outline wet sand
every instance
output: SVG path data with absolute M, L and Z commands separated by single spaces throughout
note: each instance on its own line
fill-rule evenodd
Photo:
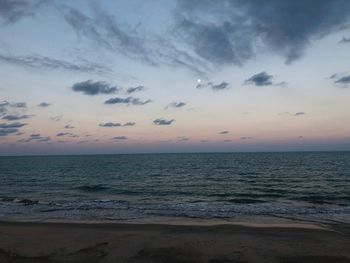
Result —
M 150 224 L 139 223 L 135 224 L 124 223 L 114 224 L 58 223 L 44 223 L 0 222 L 0 262 L 22 263 L 61 262 L 92 262 L 170 262 L 202 262 L 219 263 L 268 262 L 329 263 L 350 262 L 350 229 L 346 226 L 341 226 L 326 228 L 322 226 L 302 224 L 263 224 L 244 224 L 200 223 L 195 221 L 191 223 L 177 221 L 177 222 Z

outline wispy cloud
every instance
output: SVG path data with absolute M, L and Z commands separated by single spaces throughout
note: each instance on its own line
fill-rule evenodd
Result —
M 50 141 L 50 137 L 42 136 L 41 134 L 37 133 L 33 134 L 32 134 L 26 139 L 22 139 L 18 141 L 21 142 L 33 142 L 31 141 L 40 142 L 46 142 Z
M 26 108 L 27 106 L 28 105 L 24 102 L 16 102 L 14 103 L 10 103 L 10 107 L 19 108 Z
M 222 131 L 217 134 L 228 134 L 230 132 L 226 130 L 224 131 Z
M 145 45 L 145 39 L 129 28 L 121 27 L 114 18 L 114 17 L 106 13 L 95 3 L 94 10 L 94 16 L 90 17 L 82 13 L 80 10 L 65 6 L 61 8 L 66 21 L 79 36 L 82 36 L 95 42 L 99 46 L 111 51 L 118 52 L 128 57 L 140 60 L 154 65 L 157 63 L 151 57 L 151 52 Z
M 0 135 L 1 137 L 6 136 L 11 134 L 19 132 L 18 131 L 18 129 L 16 128 L 0 128 Z
M 111 72 L 110 68 L 85 60 L 83 60 L 78 64 L 62 60 L 39 55 L 28 55 L 20 56 L 6 55 L 0 54 L 0 62 L 14 65 L 24 67 L 29 69 L 46 70 L 65 70 L 75 72 L 81 72 L 101 74 L 102 73 Z
M 64 115 L 57 115 L 59 116 L 54 116 L 50 117 L 50 120 L 55 121 L 57 122 L 62 120 L 63 116 Z
M 60 9 L 66 21 L 77 34 L 78 36 L 89 40 L 96 44 L 96 48 L 107 50 L 113 53 L 118 53 L 130 59 L 142 62 L 152 66 L 158 66 L 163 65 L 178 68 L 176 67 L 186 68 L 198 74 L 204 74 L 202 69 L 205 69 L 205 62 L 191 55 L 186 51 L 179 48 L 169 39 L 151 33 L 145 34 L 136 28 L 132 28 L 124 24 L 122 26 L 114 16 L 107 13 L 95 2 L 92 9 L 92 15 L 88 16 L 80 10 L 62 5 Z
M 224 81 L 222 83 L 216 84 L 212 82 L 202 83 L 198 83 L 196 87 L 197 89 L 201 89 L 206 88 L 211 89 L 215 91 L 225 90 L 225 89 L 229 88 L 229 83 L 228 83 Z
M 156 125 L 171 125 L 175 120 L 173 119 L 169 120 L 162 118 L 158 118 L 156 119 L 152 122 Z
M 300 111 L 300 112 L 293 113 L 287 112 L 281 112 L 277 114 L 280 116 L 287 116 L 291 117 L 295 116 L 296 117 L 306 115 L 306 112 L 304 112 Z
M 130 87 L 126 89 L 126 93 L 129 94 L 137 92 L 144 91 L 146 88 L 143 86 L 137 86 L 135 87 Z
M 180 108 L 186 106 L 187 103 L 183 102 L 173 102 L 169 103 L 166 107 L 166 109 L 171 108 Z
M 343 36 L 343 38 L 337 43 L 341 44 L 345 44 L 350 43 L 350 37 L 348 37 L 348 38 Z
M 124 98 L 117 97 L 109 99 L 103 103 L 107 104 L 116 104 L 133 105 L 144 105 L 150 103 L 151 101 L 150 99 L 143 101 L 141 99 L 129 96 L 130 97 Z
M 74 129 L 75 127 L 69 124 L 68 124 L 63 127 L 66 129 Z

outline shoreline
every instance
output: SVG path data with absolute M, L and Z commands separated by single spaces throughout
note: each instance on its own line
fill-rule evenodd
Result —
M 330 224 L 317 222 L 313 222 L 294 219 L 284 219 L 268 217 L 260 217 L 237 219 L 223 219 L 219 218 L 207 219 L 174 217 L 176 218 L 156 218 L 144 219 L 122 220 L 80 220 L 58 219 L 47 219 L 35 220 L 37 219 L 29 220 L 24 219 L 4 220 L 0 220 L 0 225 L 5 224 L 43 224 L 74 225 L 85 225 L 89 226 L 110 225 L 154 225 L 177 226 L 223 226 L 221 225 L 255 228 L 291 228 L 310 229 L 327 230 L 331 231 L 331 226 L 338 225 L 350 226 L 346 223 L 334 224 Z
M 305 262 L 309 263 L 320 262 L 338 263 L 350 262 L 350 227 L 345 225 L 343 229 L 327 226 L 307 224 L 255 224 L 240 222 L 214 221 L 178 221 L 169 222 L 138 223 L 122 222 L 117 223 L 57 222 L 38 222 L 0 221 L 0 262 L 23 263 L 52 262 L 56 263 L 65 262 L 157 262 L 208 262 L 213 263 L 218 262 L 225 263 L 272 262 Z

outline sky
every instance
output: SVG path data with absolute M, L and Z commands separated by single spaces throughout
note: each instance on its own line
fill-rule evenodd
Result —
M 101 154 L 124 153 L 294 151 L 350 150 L 350 0 L 283 0 L 223 0 L 219 1 L 199 0 L 156 0 L 100 1 L 78 0 L 72 1 L 56 0 L 0 0 L 0 155 L 61 154 Z

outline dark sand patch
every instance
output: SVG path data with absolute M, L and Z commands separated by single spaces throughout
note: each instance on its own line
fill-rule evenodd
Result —
M 315 228 L 307 229 L 303 228 L 273 227 L 253 227 L 234 225 L 213 225 L 209 226 L 197 225 L 116 224 L 85 224 L 63 223 L 25 223 L 3 222 L 0 226 L 0 263 L 84 263 L 115 263 L 119 262 L 134 263 L 247 263 L 350 263 L 350 235 L 347 227 L 331 231 Z M 347 231 L 338 231 L 342 229 Z
M 0 263 L 13 263 L 57 263 L 61 262 L 70 263 L 83 263 L 87 262 L 96 263 L 101 262 L 99 261 L 107 256 L 107 252 L 100 248 L 106 244 L 99 244 L 93 247 L 85 248 L 81 249 L 74 253 L 66 253 L 62 250 L 52 253 L 46 256 L 36 256 L 32 257 L 28 256 L 23 256 L 13 252 L 0 249 Z
M 350 263 L 350 258 L 349 258 L 341 256 L 318 255 L 316 256 L 308 256 L 290 257 L 280 258 L 280 263 Z

